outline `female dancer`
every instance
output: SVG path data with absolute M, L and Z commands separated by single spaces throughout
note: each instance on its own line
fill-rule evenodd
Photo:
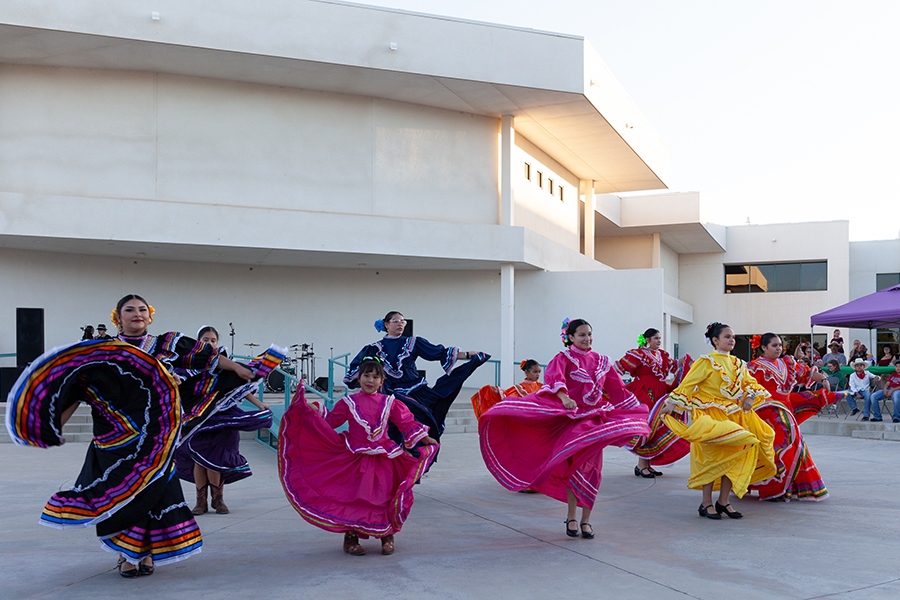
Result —
M 708 326 L 705 335 L 715 350 L 695 361 L 682 383 L 669 394 L 664 408 L 665 420 L 672 431 L 691 443 L 691 475 L 688 488 L 702 490 L 702 502 L 698 510 L 701 517 L 720 520 L 722 512 L 732 519 L 744 516 L 731 507 L 729 497 L 731 490 L 739 497 L 743 497 L 750 484 L 768 479 L 776 473 L 773 448 L 774 432 L 754 411 L 769 394 L 749 373 L 744 362 L 730 354 L 735 344 L 734 331 L 725 324 L 714 322 Z M 690 414 L 691 422 L 689 427 L 670 415 L 676 409 Z M 721 491 L 713 513 L 712 492 L 717 488 Z
M 344 382 L 351 388 L 359 387 L 359 369 L 365 357 L 379 357 L 384 365 L 385 376 L 384 391 L 402 401 L 410 409 L 417 420 L 429 428 L 429 435 L 435 439 L 440 439 L 447 413 L 467 378 L 491 357 L 481 352 L 463 352 L 457 348 L 431 344 L 428 340 L 420 337 L 406 337 L 402 335 L 407 322 L 398 311 L 390 311 L 383 319 L 375 322 L 376 330 L 387 333 L 381 341 L 365 346 L 352 361 Z M 440 362 L 446 374 L 438 379 L 434 386 L 429 388 L 424 377 L 419 375 L 416 365 L 416 358 Z M 469 358 L 465 365 L 457 362 Z
M 45 504 L 41 523 L 59 529 L 96 525 L 102 548 L 119 556 L 119 573 L 126 578 L 153 574 L 154 565 L 180 561 L 201 550 L 202 541 L 198 527 L 185 503 L 172 461 L 179 434 L 186 435 L 209 414 L 222 391 L 264 374 L 282 358 L 274 352 L 247 368 L 218 355 L 213 347 L 171 332 L 157 337 L 146 333 L 155 310 L 141 297 L 129 294 L 119 301 L 111 317 L 121 332 L 116 340 L 85 341 L 54 349 L 33 362 L 18 380 L 9 397 L 7 427 L 16 443 L 44 447 L 63 444 L 62 427 L 82 400 L 92 407 L 94 436 L 82 470 L 71 490 L 58 492 Z M 217 377 L 184 381 L 179 387 L 169 370 L 176 367 L 207 371 L 217 368 L 224 372 Z
M 401 530 L 414 501 L 412 488 L 431 463 L 438 449 L 437 441 L 428 436 L 426 428 L 415 420 L 409 410 L 392 396 L 378 393 L 386 378 L 379 358 L 365 357 L 357 370 L 357 378 L 362 391 L 343 398 L 327 414 L 320 403 L 305 400 L 304 386 L 300 385 L 282 419 L 278 442 L 279 472 L 284 489 L 291 504 L 306 521 L 325 530 L 344 534 L 343 550 L 353 556 L 367 553 L 359 543 L 359 538 L 381 538 L 382 554 L 392 554 L 394 550 L 394 535 Z M 387 432 L 389 423 L 394 423 L 402 434 L 402 447 L 390 439 Z M 420 444 L 417 458 L 403 450 Z M 342 434 L 334 430 L 346 422 L 349 426 Z
M 199 427 L 186 443 L 180 445 L 175 455 L 179 479 L 195 483 L 197 500 L 191 514 L 198 515 L 208 512 L 207 489 L 211 496 L 211 507 L 218 514 L 229 514 L 229 510 L 223 499 L 223 486 L 252 476 L 248 462 L 239 452 L 240 431 L 255 431 L 272 426 L 272 411 L 247 389 L 244 397 L 235 397 L 234 402 L 224 406 L 220 403 L 217 410 L 203 425 Z M 198 340 L 217 348 L 221 356 L 228 356 L 224 347 L 218 348 L 218 333 L 214 327 L 205 326 L 198 331 Z M 260 410 L 245 412 L 239 408 L 238 403 L 245 398 Z
M 594 533 L 589 519 L 601 479 L 602 449 L 608 445 L 624 446 L 649 433 L 647 422 L 648 411 L 627 389 L 608 358 L 592 351 L 592 328 L 584 319 L 563 322 L 562 337 L 566 349 L 555 356 L 547 366 L 544 385 L 540 390 L 521 399 L 509 398 L 489 409 L 479 421 L 480 446 L 486 465 L 501 485 L 515 492 L 529 487 L 567 504 L 566 535 L 593 539 Z M 581 527 L 576 519 L 577 505 L 582 507 Z
M 773 333 L 766 333 L 761 336 L 753 336 L 751 343 L 754 349 L 759 349 L 760 355 L 748 364 L 749 373 L 772 395 L 756 409 L 757 414 L 772 427 L 775 433 L 774 446 L 777 472 L 774 478 L 750 486 L 750 490 L 758 490 L 760 499 L 774 501 L 796 499 L 814 501 L 824 500 L 828 495 L 824 483 L 811 457 L 798 425 L 820 411 L 823 406 L 836 400 L 835 395 L 826 390 L 791 393 L 792 389 L 800 384 L 808 387 L 812 382 L 823 382 L 828 385 L 827 377 L 816 369 L 801 365 L 792 356 L 782 356 L 782 342 L 779 336 Z
M 501 390 L 498 386 L 484 386 L 471 398 L 476 417 L 480 419 L 481 415 L 494 405 L 506 397 L 523 397 L 531 393 L 536 392 L 541 389 L 540 377 L 542 370 L 541 365 L 533 359 L 528 359 L 520 363 L 520 368 L 525 374 L 524 381 L 505 390 Z
M 638 456 L 638 464 L 634 469 L 635 476 L 650 478 L 662 476 L 662 472 L 652 469 L 651 461 L 666 465 L 671 464 L 689 454 L 690 444 L 672 433 L 665 424 L 660 411 L 666 395 L 678 385 L 690 366 L 691 360 L 689 356 L 676 361 L 665 351 L 661 349 L 662 340 L 660 332 L 654 328 L 648 328 L 638 339 L 638 348 L 629 351 L 615 365 L 619 373 L 628 373 L 634 378 L 626 387 L 650 410 L 649 423 L 651 430 L 651 437 L 631 450 Z M 669 374 L 677 374 L 675 381 L 670 385 L 666 381 Z

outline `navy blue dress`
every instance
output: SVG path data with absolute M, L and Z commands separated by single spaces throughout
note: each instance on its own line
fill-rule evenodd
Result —
M 429 428 L 429 435 L 438 440 L 444 429 L 444 424 L 449 408 L 459 393 L 465 381 L 475 370 L 489 359 L 491 355 L 476 353 L 467 361 L 457 361 L 456 356 L 459 351 L 457 347 L 447 347 L 433 344 L 421 337 L 385 336 L 382 340 L 365 346 L 352 361 L 344 382 L 351 388 L 359 387 L 358 374 L 361 361 L 368 356 L 377 356 L 382 360 L 386 376 L 383 393 L 392 394 L 409 408 L 418 421 Z M 416 364 L 417 358 L 440 363 L 445 372 L 431 388 L 418 371 Z

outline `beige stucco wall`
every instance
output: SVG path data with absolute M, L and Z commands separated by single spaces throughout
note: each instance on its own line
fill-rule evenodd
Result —
M 653 242 L 653 235 L 638 235 L 636 236 L 627 236 L 595 238 L 595 259 L 616 269 L 646 269 L 652 267 Z
M 561 165 L 522 135 L 516 134 L 515 139 L 516 144 L 512 160 L 512 170 L 514 185 L 515 213 L 514 222 L 516 226 L 524 227 L 578 252 L 579 246 L 578 213 L 578 179 Z M 524 163 L 531 164 L 531 180 L 526 179 Z M 543 187 L 537 186 L 537 174 L 540 170 L 543 174 Z M 554 180 L 554 194 L 550 194 L 548 188 L 548 179 Z M 563 202 L 559 198 L 558 185 L 563 185 Z
M 73 196 L 138 198 L 190 203 L 278 208 L 403 217 L 465 223 L 497 223 L 497 123 L 495 119 L 371 98 L 149 73 L 0 65 L 0 191 Z

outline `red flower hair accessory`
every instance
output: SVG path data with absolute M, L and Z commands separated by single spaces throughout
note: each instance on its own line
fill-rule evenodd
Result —
M 753 349 L 757 349 L 760 347 L 761 343 L 761 335 L 755 335 L 751 337 L 751 346 Z

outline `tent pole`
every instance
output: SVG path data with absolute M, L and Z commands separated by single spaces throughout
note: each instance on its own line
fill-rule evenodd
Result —
M 874 324 L 871 320 L 869 323 L 870 343 L 869 348 L 874 360 L 873 361 L 874 364 L 877 364 L 878 354 L 877 348 L 873 339 L 873 330 L 872 328 Z

